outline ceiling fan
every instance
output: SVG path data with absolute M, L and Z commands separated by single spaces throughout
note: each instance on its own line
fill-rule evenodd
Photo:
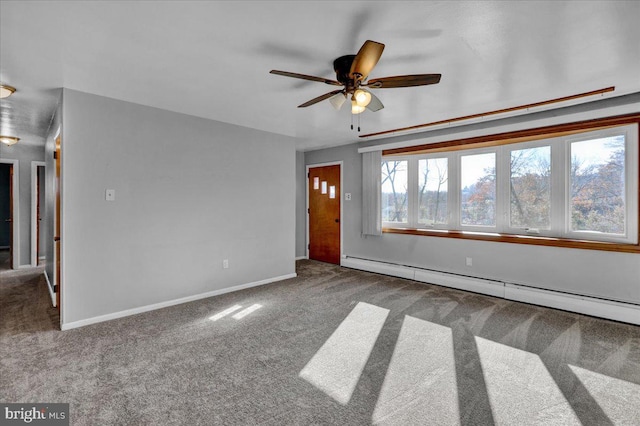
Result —
M 352 114 L 360 114 L 366 109 L 375 112 L 384 107 L 380 100 L 367 89 L 410 87 L 427 85 L 439 83 L 442 74 L 421 74 L 397 76 L 378 78 L 367 81 L 368 76 L 378 62 L 384 49 L 384 44 L 373 41 L 367 40 L 356 55 L 346 55 L 335 59 L 333 64 L 337 80 L 334 80 L 302 74 L 276 70 L 271 70 L 270 73 L 283 76 L 325 83 L 325 84 L 343 87 L 312 99 L 298 106 L 299 108 L 308 107 L 329 98 L 335 109 L 339 110 L 349 95 L 351 98 Z

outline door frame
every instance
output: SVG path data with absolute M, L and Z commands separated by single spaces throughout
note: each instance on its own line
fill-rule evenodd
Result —
M 19 262 L 20 254 L 19 216 L 19 160 L 9 159 L 0 159 L 0 163 L 13 165 L 13 172 L 11 194 L 13 204 L 12 219 L 12 229 L 11 248 L 13 256 L 12 257 L 11 268 L 15 270 L 20 268 Z
M 38 178 L 38 167 L 45 167 L 45 174 L 46 172 L 46 163 L 43 161 L 32 161 L 31 164 L 31 238 L 31 251 L 30 256 L 31 262 L 31 266 L 34 267 L 38 266 L 38 252 L 37 254 L 38 242 L 37 222 L 38 220 L 37 216 Z M 40 206 L 41 210 L 45 206 Z M 43 191 L 44 187 L 39 189 Z
M 60 327 L 63 328 L 65 321 L 66 291 L 63 293 L 61 289 L 64 278 L 63 274 L 64 270 L 62 261 L 63 253 L 62 235 L 64 234 L 64 224 L 62 220 L 63 214 L 63 179 L 62 150 L 61 146 L 63 141 L 62 127 L 58 127 L 57 131 L 53 139 L 53 184 L 52 188 L 54 201 L 53 210 L 53 225 L 50 234 L 53 238 L 53 284 L 55 292 L 55 300 L 52 305 L 57 308 L 60 314 Z
M 343 247 L 344 236 L 343 235 L 343 223 L 344 185 L 343 183 L 344 179 L 344 172 L 343 161 L 335 161 L 333 162 L 319 163 L 306 165 L 305 179 L 306 183 L 306 208 L 307 212 L 305 221 L 306 225 L 306 258 L 309 259 L 309 215 L 309 177 L 310 169 L 313 168 L 338 165 L 340 169 L 340 236 L 340 265 L 342 265 L 342 260 L 344 256 Z

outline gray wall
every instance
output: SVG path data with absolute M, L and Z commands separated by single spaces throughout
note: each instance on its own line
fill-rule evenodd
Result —
M 353 144 L 341 147 L 305 152 L 305 165 L 344 160 L 344 193 L 352 192 L 352 200 L 343 202 L 343 255 L 492 279 L 535 287 L 634 303 L 640 303 L 640 255 L 634 254 L 501 243 L 406 235 L 385 234 L 381 237 L 361 237 L 362 187 L 362 175 L 361 156 L 357 151 L 363 144 Z M 566 109 L 567 114 L 583 110 L 585 106 Z M 473 257 L 473 266 L 468 268 L 465 264 L 465 257 Z M 488 134 L 496 133 L 482 124 Z M 298 234 L 298 242 L 305 239 L 305 235 Z M 554 111 L 548 115 L 558 115 L 561 111 Z M 524 117 L 519 117 L 512 121 L 521 121 Z M 443 133 L 444 140 L 451 139 Z
M 295 273 L 295 153 L 295 139 L 65 89 L 63 106 L 62 187 L 63 324 L 248 283 Z M 116 189 L 115 202 L 105 202 L 105 189 Z M 222 269 L 223 259 L 229 259 L 230 269 Z
M 1 150 L 2 154 L 2 159 L 7 159 L 18 160 L 19 164 L 18 194 L 19 210 L 19 254 L 14 249 L 14 256 L 17 256 L 19 266 L 31 265 L 31 161 L 44 161 L 44 151 L 41 139 L 31 141 L 24 137 L 19 143 L 11 146 L 2 146 Z

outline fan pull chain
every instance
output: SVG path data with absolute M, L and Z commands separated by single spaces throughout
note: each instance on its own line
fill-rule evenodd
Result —
M 362 114 L 358 114 L 357 117 L 357 122 L 358 120 L 357 127 L 357 131 L 359 132 L 361 131 L 360 122 L 360 115 Z M 354 115 L 352 112 L 351 117 L 351 127 L 350 125 L 351 130 L 354 130 L 354 126 L 353 119 Z

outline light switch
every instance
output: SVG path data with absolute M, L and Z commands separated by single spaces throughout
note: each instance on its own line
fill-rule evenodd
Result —
M 115 189 L 106 189 L 105 200 L 108 201 L 114 201 L 115 199 Z

